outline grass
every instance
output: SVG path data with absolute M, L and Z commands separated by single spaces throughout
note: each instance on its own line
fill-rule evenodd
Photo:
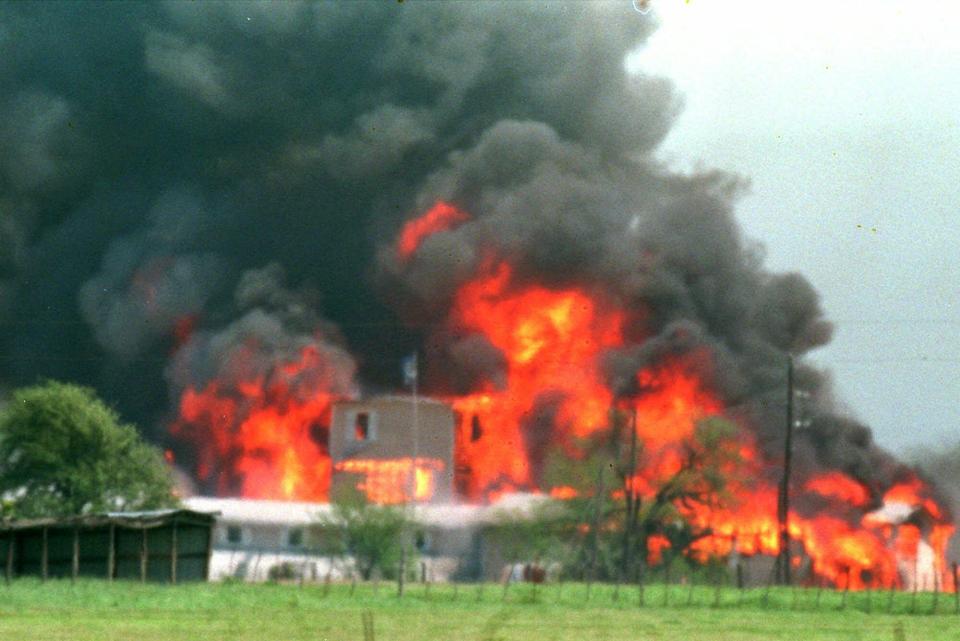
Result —
M 396 597 L 395 584 L 348 586 L 289 585 L 224 583 L 169 586 L 119 582 L 111 584 L 95 581 L 39 581 L 22 579 L 0 588 L 0 639 L 36 640 L 221 640 L 334 641 L 363 639 L 362 612 L 372 612 L 377 639 L 393 641 L 450 640 L 500 641 L 545 639 L 562 641 L 647 639 L 667 641 L 878 640 L 956 640 L 960 617 L 954 613 L 953 595 L 896 594 L 891 602 L 888 593 L 837 593 L 812 589 L 724 590 L 719 594 L 711 587 L 647 586 L 642 607 L 636 586 L 622 587 L 616 600 L 614 586 L 585 584 L 513 585 L 505 592 L 500 585 L 467 586 L 411 585 L 402 600 Z

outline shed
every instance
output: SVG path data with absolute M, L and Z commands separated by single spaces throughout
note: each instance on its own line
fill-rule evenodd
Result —
M 206 580 L 209 572 L 212 530 L 216 514 L 183 509 L 166 509 L 153 511 L 112 513 L 56 518 L 0 521 L 0 559 L 5 579 L 26 576 L 38 577 L 42 579 L 87 577 L 161 582 L 198 581 Z

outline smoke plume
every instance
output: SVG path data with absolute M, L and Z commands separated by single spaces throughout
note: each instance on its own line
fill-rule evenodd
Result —
M 611 390 L 630 395 L 631 373 L 669 353 L 685 355 L 729 405 L 750 418 L 766 456 L 781 452 L 786 354 L 801 356 L 831 339 L 817 293 L 800 274 L 770 274 L 763 266 L 761 248 L 743 237 L 732 211 L 742 181 L 719 171 L 678 174 L 654 158 L 682 103 L 668 80 L 626 73 L 623 60 L 656 28 L 653 20 L 620 1 L 607 3 L 385 3 L 381 2 L 0 4 L 0 321 L 10 329 L 0 339 L 0 386 L 9 387 L 52 376 L 91 384 L 160 442 L 183 393 L 229 374 L 237 350 L 246 345 L 243 376 L 268 375 L 308 347 L 328 360 L 303 387 L 352 394 L 358 384 L 375 391 L 399 384 L 398 357 L 421 345 L 434 357 L 426 383 L 433 391 L 463 391 L 503 379 L 503 357 L 482 337 L 446 332 L 452 296 L 490 256 L 509 258 L 516 280 L 602 292 L 628 311 L 627 345 L 604 355 L 604 371 Z M 809 426 L 798 433 L 799 472 L 837 468 L 869 484 L 884 485 L 905 469 L 873 444 L 868 428 L 836 414 L 825 374 L 801 364 L 797 379 L 812 395 L 802 408 Z M 391 245 L 403 222 L 421 214 L 440 199 L 469 212 L 470 220 L 426 239 L 409 260 L 401 260 Z M 555 404 L 545 396 L 529 423 L 549 431 Z M 694 357 L 705 346 L 714 357 L 707 364 Z

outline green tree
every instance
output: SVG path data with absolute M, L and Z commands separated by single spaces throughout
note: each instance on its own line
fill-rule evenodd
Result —
M 353 559 L 357 569 L 364 580 L 369 580 L 376 568 L 385 576 L 392 576 L 399 563 L 407 534 L 416 526 L 401 507 L 371 504 L 358 492 L 347 492 L 334 497 L 332 512 L 318 516 L 315 535 L 318 547 L 326 554 L 342 557 L 348 556 Z
M 713 417 L 698 421 L 693 436 L 675 447 L 676 467 L 674 472 L 650 479 L 649 487 L 642 493 L 634 489 L 629 481 L 632 474 L 642 472 L 652 455 L 644 451 L 642 440 L 634 440 L 631 422 L 619 412 L 611 416 L 611 430 L 594 439 L 578 444 L 583 456 L 575 461 L 561 454 L 548 459 L 544 480 L 548 486 L 566 485 L 576 490 L 576 497 L 565 501 L 566 519 L 556 521 L 554 527 L 568 552 L 567 566 L 587 578 L 631 577 L 637 564 L 644 562 L 649 538 L 656 534 L 670 540 L 669 556 L 682 555 L 695 541 L 711 533 L 697 526 L 686 517 L 695 507 L 721 507 L 733 500 L 728 488 L 741 465 L 736 426 L 725 419 Z
M 0 497 L 12 502 L 9 511 L 17 517 L 31 517 L 162 508 L 175 505 L 172 476 L 158 449 L 145 443 L 133 426 L 120 423 L 117 414 L 97 398 L 92 389 L 52 381 L 15 391 L 9 403 L 0 413 Z

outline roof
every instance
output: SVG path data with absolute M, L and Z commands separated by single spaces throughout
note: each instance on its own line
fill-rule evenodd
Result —
M 388 403 L 394 403 L 412 405 L 415 397 L 417 405 L 429 405 L 451 407 L 448 402 L 438 399 L 426 396 L 399 395 L 394 394 L 369 397 L 360 399 L 349 399 L 339 400 L 334 403 L 334 406 L 367 405 L 376 405 Z
M 328 503 L 301 502 L 257 499 L 205 497 L 187 497 L 182 502 L 189 508 L 205 512 L 218 512 L 218 520 L 226 523 L 301 526 L 316 523 L 319 517 L 332 513 L 333 506 Z M 415 519 L 425 525 L 460 528 L 494 522 L 500 519 L 505 512 L 514 515 L 529 515 L 533 505 L 548 499 L 542 495 L 524 494 L 512 494 L 491 505 L 477 505 L 452 503 L 417 505 L 413 507 Z
M 218 514 L 214 511 L 202 511 L 180 508 L 132 512 L 116 512 L 60 517 L 51 517 L 28 519 L 16 519 L 0 521 L 0 531 L 21 530 L 40 528 L 91 528 L 109 525 L 139 529 L 148 529 L 162 526 L 173 521 L 204 525 L 212 524 Z

